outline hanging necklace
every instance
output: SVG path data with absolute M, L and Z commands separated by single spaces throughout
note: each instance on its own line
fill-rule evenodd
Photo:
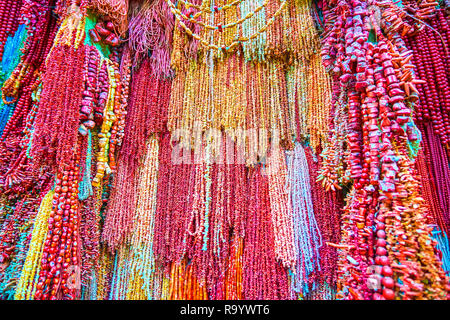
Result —
M 269 27 L 274 23 L 276 18 L 282 13 L 287 4 L 287 0 L 282 0 L 280 6 L 269 20 L 267 20 L 267 23 L 253 34 L 247 37 L 242 37 L 235 40 L 227 45 L 220 46 L 204 39 L 199 35 L 193 32 L 182 20 L 183 19 L 193 23 L 200 23 L 197 21 L 187 17 L 178 10 L 175 6 L 170 0 L 166 0 L 172 13 L 173 13 L 180 25 L 185 31 L 189 35 L 200 42 L 204 46 L 208 49 L 212 49 L 224 51 L 230 51 L 238 45 L 240 44 L 256 38 L 261 34 L 267 31 L 268 27 Z M 210 26 L 204 25 L 205 28 L 214 31 L 224 32 L 223 31 L 224 28 L 230 28 L 235 26 L 241 24 L 248 19 L 254 16 L 257 12 L 256 10 L 260 11 L 267 4 L 268 0 L 264 4 L 253 11 L 248 13 L 245 17 L 224 26 L 220 25 L 216 26 Z M 214 7 L 211 9 L 214 10 Z

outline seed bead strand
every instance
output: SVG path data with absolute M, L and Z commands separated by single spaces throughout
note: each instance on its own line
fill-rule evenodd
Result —
M 267 33 L 263 33 L 261 36 L 244 43 L 243 46 L 244 55 L 247 61 L 253 60 L 260 61 L 265 61 L 264 50 L 266 43 Z M 254 33 L 264 25 L 266 21 L 266 17 L 265 8 L 264 8 L 253 17 L 247 20 L 242 23 L 242 37 L 248 37 Z M 262 0 L 253 1 L 245 0 L 240 2 L 240 9 L 241 15 L 246 16 L 250 12 L 255 10 L 256 6 L 262 4 Z
M 49 191 L 43 199 L 38 212 L 32 233 L 30 245 L 25 263 L 23 267 L 21 276 L 17 286 L 14 298 L 20 300 L 29 300 L 33 298 L 36 288 L 37 276 L 39 273 L 39 264 L 43 251 L 43 246 L 47 233 L 48 223 L 48 219 L 50 215 L 52 205 L 53 191 Z
M 295 265 L 296 261 L 294 250 L 294 241 L 292 233 L 293 227 L 292 207 L 289 201 L 289 192 L 286 188 L 287 184 L 287 168 L 284 154 L 280 148 L 274 148 L 273 151 L 267 161 L 267 168 L 266 172 L 268 176 L 269 186 L 269 192 L 271 208 L 271 212 L 274 229 L 275 239 L 275 253 L 278 260 L 281 261 L 284 267 L 291 268 Z
M 187 34 L 197 40 L 208 50 L 213 49 L 217 51 L 219 50 L 224 51 L 229 51 L 233 49 L 241 43 L 257 38 L 261 34 L 265 32 L 275 21 L 277 17 L 281 14 L 286 5 L 286 0 L 282 0 L 281 6 L 278 9 L 273 15 L 267 22 L 265 26 L 261 28 L 256 32 L 248 37 L 242 38 L 235 40 L 227 45 L 223 45 L 219 47 L 218 45 L 209 43 L 207 40 L 201 38 L 198 34 L 194 33 L 180 20 L 179 16 L 176 11 L 176 8 L 170 7 L 175 16 L 179 24 L 184 30 Z M 242 23 L 246 18 L 242 18 L 236 22 L 229 25 L 230 27 Z M 185 17 L 181 17 L 187 20 Z
M 152 279 L 153 275 L 156 271 L 156 268 L 153 253 L 153 241 L 154 217 L 156 210 L 156 191 L 158 175 L 158 158 L 159 148 L 157 136 L 152 136 L 147 143 L 147 151 L 141 172 L 140 179 L 138 186 L 138 196 L 136 210 L 137 210 L 136 219 L 134 223 L 134 232 L 131 240 L 133 261 L 138 260 L 132 267 L 138 272 L 134 276 L 139 276 L 142 280 L 142 284 L 139 288 L 145 295 L 138 298 L 149 298 L 153 297 L 153 286 Z M 148 234 L 149 229 L 153 232 Z

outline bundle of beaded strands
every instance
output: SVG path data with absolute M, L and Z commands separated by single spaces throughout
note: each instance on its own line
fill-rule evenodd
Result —
M 58 0 L 15 1 L 10 16 L 0 12 L 0 31 L 2 102 L 0 109 L 0 298 L 10 299 L 448 299 L 450 263 L 448 201 L 448 72 L 443 57 L 448 56 L 448 27 L 445 6 L 432 1 L 393 1 L 225 0 Z M 384 9 L 379 17 L 373 7 Z M 425 45 L 433 54 L 424 56 Z
M 84 286 L 92 276 L 99 252 L 100 215 L 103 185 L 102 180 L 100 188 L 92 183 L 103 178 L 106 164 L 114 162 L 114 157 L 107 152 L 120 142 L 124 121 L 123 104 L 127 102 L 126 90 L 122 91 L 120 83 L 126 81 L 129 64 L 124 68 L 106 57 L 86 39 L 86 24 L 91 20 L 87 16 L 85 3 L 73 1 L 69 4 L 59 1 L 28 1 L 23 4 L 21 23 L 16 34 L 8 40 L 6 47 L 8 55 L 15 52 L 23 41 L 22 54 L 16 62 L 10 58 L 9 73 L 2 89 L 2 100 L 6 106 L 12 105 L 2 133 L 1 148 L 2 215 L 5 219 L 2 225 L 2 267 L 7 269 L 2 275 L 2 297 L 21 299 L 75 299 L 81 296 L 81 288 L 73 285 L 82 281 Z M 93 143 L 103 138 L 106 144 Z
M 33 118 L 36 111 L 36 104 L 39 94 L 39 77 L 45 57 L 48 53 L 55 35 L 57 24 L 55 20 L 51 19 L 51 11 L 47 8 L 55 2 L 49 1 L 42 1 L 35 3 L 17 3 L 12 6 L 16 15 L 20 15 L 20 20 L 9 23 L 1 24 L 9 29 L 6 35 L 2 60 L 1 81 L 3 86 L 1 107 L 1 140 L 0 144 L 1 154 L 0 162 L 1 182 L 1 200 L 2 213 L 0 218 L 2 222 L 1 236 L 1 255 L 0 262 L 1 266 L 0 285 L 2 292 L 2 297 L 12 299 L 21 274 L 22 267 L 27 256 L 28 247 L 30 243 L 30 235 L 40 203 L 51 187 L 53 176 L 52 171 L 45 167 L 40 170 L 33 170 L 30 166 L 28 141 L 31 133 Z M 27 37 L 27 32 L 35 32 L 41 35 L 43 39 Z M 11 1 L 6 1 L 2 3 L 4 10 L 9 6 Z M 12 26 L 17 21 L 19 25 L 15 34 Z M 7 13 L 3 10 L 2 17 L 7 18 Z
M 413 52 L 412 61 L 417 68 L 417 75 L 427 81 L 418 85 L 417 89 L 421 98 L 414 113 L 414 117 L 424 138 L 422 151 L 418 156 L 417 167 L 422 179 L 422 188 L 426 202 L 430 204 L 430 210 L 435 218 L 437 225 L 433 232 L 440 248 L 444 251 L 449 250 L 448 236 L 450 227 L 450 184 L 448 180 L 450 173 L 448 164 L 450 160 L 449 145 L 450 86 L 449 69 L 445 61 L 449 56 L 450 26 L 443 7 L 437 10 L 429 10 L 429 13 L 421 14 L 426 8 L 431 6 L 433 1 L 427 6 L 409 2 L 408 7 L 420 11 L 415 15 L 425 21 L 430 32 L 423 28 L 410 36 L 403 37 L 408 48 Z M 443 259 L 444 269 L 448 272 L 450 267 L 449 260 Z M 413 19 L 409 15 L 404 20 Z M 424 52 L 430 52 L 429 56 Z
M 437 252 L 432 246 L 437 244 L 432 237 L 433 221 L 428 206 L 418 192 L 420 178 L 414 167 L 421 135 L 413 121 L 411 110 L 421 98 L 416 86 L 426 82 L 418 79 L 411 62 L 412 52 L 407 49 L 402 37 L 415 33 L 422 27 L 402 20 L 405 10 L 388 1 L 343 1 L 339 2 L 329 1 L 323 9 L 325 32 L 323 39 L 322 56 L 326 68 L 331 71 L 334 81 L 340 85 L 333 93 L 337 102 L 332 144 L 322 153 L 325 161 L 319 178 L 327 188 L 335 189 L 351 183 L 344 210 L 339 262 L 338 298 L 347 299 L 445 299 L 448 293 L 448 283 Z M 428 4 L 420 2 L 418 7 L 429 8 L 424 11 L 417 10 L 416 14 L 422 18 L 427 17 L 434 9 L 435 3 Z M 384 10 L 377 22 L 369 10 L 369 5 L 377 5 Z M 376 291 L 368 280 L 379 284 Z
M 238 51 L 233 54 L 225 54 L 224 50 L 214 51 L 213 55 L 217 59 L 213 64 L 208 56 L 211 51 L 183 33 L 181 28 L 175 28 L 172 64 L 177 73 L 172 90 L 168 127 L 171 132 L 181 133 L 185 140 L 209 129 L 221 128 L 240 143 L 244 144 L 248 154 L 247 164 L 255 164 L 258 160 L 251 155 L 256 147 L 258 157 L 266 157 L 269 140 L 273 135 L 289 149 L 293 148 L 292 137 L 300 142 L 310 135 L 311 144 L 315 149 L 323 144 L 330 120 L 329 111 L 331 96 L 330 80 L 322 67 L 320 60 L 317 35 L 310 12 L 312 4 L 308 1 L 291 1 L 283 7 L 284 2 L 266 1 L 256 8 L 267 6 L 252 17 L 235 26 L 230 26 L 248 16 L 248 6 L 258 6 L 252 1 L 239 1 L 239 6 L 230 6 L 219 1 L 213 5 L 222 8 L 214 16 L 215 24 L 224 29 L 213 34 L 218 38 L 216 42 L 223 45 L 233 43 L 233 39 L 256 33 L 251 30 L 268 24 L 279 8 L 283 8 L 282 18 L 274 20 L 273 26 L 267 29 L 266 35 L 243 43 L 244 56 Z M 209 17 L 205 14 L 201 15 L 192 6 L 186 11 L 204 21 Z M 296 36 L 297 42 L 290 41 L 292 34 Z M 204 28 L 200 25 L 199 35 Z M 184 141 L 187 145 L 192 141 Z M 230 48 L 226 52 L 234 51 Z M 202 6 L 208 5 L 202 2 Z

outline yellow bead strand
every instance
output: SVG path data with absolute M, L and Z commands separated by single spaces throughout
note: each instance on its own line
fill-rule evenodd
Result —
M 49 191 L 43 199 L 39 208 L 38 214 L 37 214 L 33 230 L 29 248 L 23 269 L 19 280 L 14 298 L 16 300 L 32 300 L 36 289 L 37 279 L 35 278 L 39 275 L 41 258 L 48 229 L 48 220 L 50 216 L 54 191 Z

